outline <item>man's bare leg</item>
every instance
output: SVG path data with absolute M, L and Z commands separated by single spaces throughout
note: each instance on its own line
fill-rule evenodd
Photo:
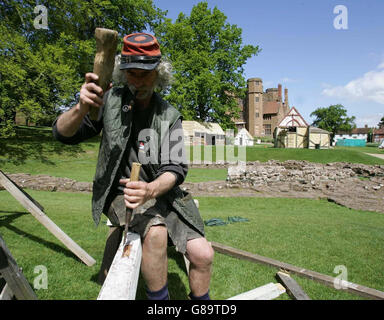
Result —
M 214 253 L 210 243 L 204 238 L 198 238 L 187 241 L 187 249 L 186 256 L 190 262 L 189 279 L 190 288 L 192 293 L 195 297 L 199 297 L 207 294 L 209 289 L 211 276 L 211 272 Z
M 152 226 L 146 235 L 143 242 L 142 249 L 142 256 L 141 271 L 147 287 L 150 291 L 157 291 L 163 288 L 167 282 L 168 265 L 167 254 L 167 246 L 168 236 L 166 227 L 162 225 L 157 226 Z

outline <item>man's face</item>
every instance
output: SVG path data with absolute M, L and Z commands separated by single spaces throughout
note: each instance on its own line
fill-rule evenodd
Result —
M 136 99 L 140 100 L 144 100 L 149 99 L 152 95 L 154 90 L 157 73 L 155 70 L 147 71 L 149 70 L 135 69 L 126 69 L 126 75 L 128 83 L 128 86 L 133 94 L 136 95 Z

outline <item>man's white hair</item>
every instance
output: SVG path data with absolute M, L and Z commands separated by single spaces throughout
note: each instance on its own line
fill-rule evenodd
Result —
M 156 68 L 157 76 L 155 84 L 155 88 L 162 90 L 167 89 L 171 85 L 173 78 L 172 71 L 172 67 L 171 63 L 167 60 L 162 57 L 159 64 Z M 121 54 L 115 56 L 115 64 L 112 76 L 112 80 L 114 85 L 127 85 L 127 79 L 125 74 L 125 70 L 120 70 Z

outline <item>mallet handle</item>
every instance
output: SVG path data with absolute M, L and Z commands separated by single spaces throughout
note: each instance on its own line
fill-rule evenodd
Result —
M 110 84 L 114 67 L 114 64 L 117 47 L 118 39 L 118 35 L 117 31 L 101 28 L 96 28 L 95 32 L 95 36 L 97 49 L 94 61 L 93 73 L 97 74 L 99 76 L 98 85 L 102 88 L 104 93 L 108 88 Z M 99 111 L 99 108 L 93 107 L 91 105 L 89 113 L 92 120 L 97 120 Z

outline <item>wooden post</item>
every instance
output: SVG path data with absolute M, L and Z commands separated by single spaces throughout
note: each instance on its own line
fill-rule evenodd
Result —
M 309 297 L 303 290 L 295 280 L 289 276 L 289 274 L 282 272 L 277 272 L 276 277 L 282 284 L 286 289 L 288 294 L 294 299 L 297 300 L 311 300 Z
M 230 247 L 219 243 L 211 242 L 213 249 L 218 252 L 242 259 L 275 267 L 281 269 L 286 270 L 294 274 L 317 281 L 330 287 L 335 288 L 335 283 L 336 279 L 333 277 L 309 270 L 292 265 L 269 258 L 241 250 Z M 384 300 L 384 292 L 357 284 L 346 281 L 343 281 L 346 291 L 352 293 L 365 297 L 372 299 L 377 299 Z
M 118 251 L 116 253 L 113 261 L 106 278 L 97 298 L 99 300 L 135 300 L 141 262 L 142 252 L 141 241 L 140 237 L 137 233 L 127 232 L 127 241 L 130 241 L 131 247 L 129 256 L 122 256 L 125 243 L 123 238 L 120 244 Z
M 276 298 L 287 291 L 285 289 L 281 284 L 277 283 L 270 283 L 265 285 L 235 296 L 228 299 L 226 300 L 271 300 Z
M 29 284 L 27 280 L 21 271 L 21 270 L 12 256 L 4 241 L 0 235 L 0 272 L 2 276 L 6 282 L 6 286 L 3 290 L 1 294 L 2 297 L 10 299 L 11 291 L 18 300 L 37 300 L 37 296 Z
M 121 227 L 117 227 L 109 226 L 109 232 L 106 243 L 103 257 L 98 277 L 97 284 L 103 285 L 104 282 L 111 266 L 116 253 L 119 247 L 122 237 L 123 230 Z
M 140 270 L 142 254 L 141 239 L 139 234 L 127 231 L 131 218 L 131 216 L 134 212 L 127 208 L 125 225 L 124 230 L 124 236 L 120 244 L 107 274 L 103 285 L 99 293 L 98 300 L 135 300 L 138 281 Z M 130 181 L 139 181 L 141 165 L 140 163 L 133 162 L 131 170 Z M 113 247 L 120 234 L 117 234 L 111 241 L 111 247 Z M 108 262 L 110 257 L 105 260 L 106 265 Z M 108 255 L 105 251 L 104 255 Z M 110 249 L 114 252 L 113 248 Z M 108 248 L 106 245 L 106 251 Z
M 35 201 L 30 201 L 31 197 L 24 191 L 23 191 L 13 182 L 0 170 L 0 182 L 9 193 L 27 210 L 42 224 L 58 239 L 71 251 L 85 263 L 86 265 L 91 266 L 97 262 L 93 258 L 78 245 L 65 233 L 47 216 L 45 214 L 35 203 Z

